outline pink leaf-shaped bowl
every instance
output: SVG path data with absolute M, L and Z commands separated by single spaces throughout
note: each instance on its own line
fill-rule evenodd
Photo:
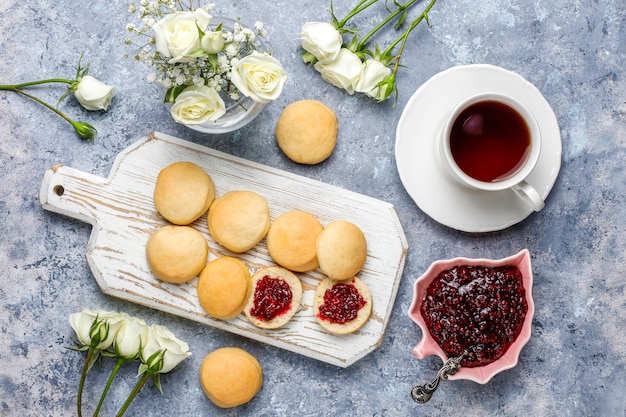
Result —
M 434 279 L 444 270 L 461 265 L 498 267 L 503 266 L 517 266 L 522 274 L 523 284 L 525 289 L 528 308 L 520 333 L 517 338 L 502 357 L 488 365 L 472 368 L 462 367 L 454 374 L 449 375 L 449 380 L 464 379 L 471 380 L 481 384 L 487 383 L 493 376 L 502 371 L 512 368 L 517 364 L 520 352 L 531 336 L 531 326 L 535 308 L 532 296 L 533 277 L 529 251 L 525 249 L 515 255 L 498 260 L 464 258 L 460 257 L 447 260 L 440 260 L 433 263 L 424 274 L 417 279 L 414 285 L 414 294 L 411 306 L 408 311 L 408 315 L 422 329 L 422 338 L 413 350 L 413 355 L 419 359 L 435 354 L 445 362 L 449 359 L 439 345 L 434 341 L 429 332 L 420 311 L 420 307 L 427 288 Z

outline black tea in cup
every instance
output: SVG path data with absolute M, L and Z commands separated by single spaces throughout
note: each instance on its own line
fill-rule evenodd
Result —
M 523 117 L 517 111 L 506 104 L 493 100 L 486 100 L 473 103 L 461 112 L 455 119 L 450 132 L 450 148 L 453 159 L 461 170 L 474 179 L 485 182 L 496 182 L 504 180 L 514 175 L 525 163 L 530 153 L 531 147 L 531 133 Z

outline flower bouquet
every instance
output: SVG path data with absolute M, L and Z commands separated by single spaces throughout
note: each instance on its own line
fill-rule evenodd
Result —
M 352 18 L 379 2 L 379 0 L 359 0 L 348 14 L 341 20 L 337 19 L 331 6 L 331 22 L 306 22 L 298 35 L 303 51 L 302 58 L 304 62 L 313 66 L 325 81 L 339 88 L 343 89 L 351 95 L 357 92 L 365 94 L 379 102 L 386 101 L 397 89 L 395 83 L 400 61 L 410 33 L 423 21 L 428 22 L 428 13 L 437 0 L 430 0 L 426 8 L 417 16 L 408 25 L 386 48 L 382 49 L 377 45 L 372 49 L 369 44 L 378 31 L 393 22 L 396 29 L 400 29 L 407 19 L 410 7 L 416 4 L 419 0 L 408 0 L 404 5 L 395 0 L 385 0 L 388 15 L 379 23 L 364 35 L 356 28 L 347 27 Z
M 266 33 L 261 22 L 256 22 L 253 30 L 232 19 L 215 17 L 208 13 L 214 8 L 215 4 L 197 5 L 191 0 L 187 3 L 177 0 L 143 0 L 137 5 L 133 2 L 128 10 L 140 19 L 141 25 L 127 24 L 127 30 L 137 38 L 145 39 L 136 52 L 135 59 L 146 64 L 155 70 L 148 78 L 148 82 L 160 84 L 165 90 L 164 101 L 170 108 L 171 115 L 175 121 L 196 130 L 208 133 L 224 133 L 241 127 L 253 120 L 266 104 L 278 98 L 282 91 L 287 75 L 280 62 L 266 50 L 261 40 Z M 127 38 L 125 42 L 129 45 L 136 43 L 132 38 Z
M 93 365 L 103 357 L 114 357 L 116 362 L 93 414 L 94 417 L 98 415 L 114 379 L 121 367 L 128 362 L 140 361 L 138 373 L 140 377 L 127 399 L 116 414 L 119 417 L 123 415 L 146 382 L 151 378 L 161 393 L 160 375 L 171 372 L 178 364 L 191 355 L 188 344 L 180 340 L 166 327 L 159 325 L 148 325 L 142 320 L 122 312 L 85 309 L 69 316 L 69 321 L 76 334 L 76 348 L 70 349 L 87 353 L 81 375 L 77 398 L 77 416 L 82 417 L 82 393 L 87 374 Z

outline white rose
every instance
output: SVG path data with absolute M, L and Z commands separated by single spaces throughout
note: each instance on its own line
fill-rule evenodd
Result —
M 122 313 L 122 317 L 123 319 L 113 342 L 114 352 L 119 356 L 129 360 L 139 357 L 140 353 L 141 347 L 145 345 L 148 339 L 149 327 L 144 321 L 138 318 L 129 316 Z
M 320 61 L 331 61 L 336 59 L 342 46 L 343 40 L 341 34 L 332 24 L 324 22 L 306 22 L 303 26 L 298 36 L 301 41 L 303 49 L 310 53 Z
M 345 89 L 349 94 L 353 94 L 359 81 L 363 64 L 356 54 L 346 48 L 342 48 L 335 60 L 327 62 L 320 61 L 315 63 L 314 67 L 321 75 L 325 81 L 339 88 Z
M 122 322 L 122 317 L 121 313 L 98 310 L 83 309 L 81 312 L 69 315 L 69 323 L 76 333 L 79 342 L 84 345 L 100 350 L 106 349 L 113 343 L 116 333 Z
M 378 86 L 380 82 L 388 78 L 391 74 L 392 70 L 379 61 L 373 59 L 369 59 L 364 63 L 359 81 L 355 87 L 355 91 L 363 93 L 377 100 L 381 101 L 388 97 L 387 91 L 390 86 L 386 84 Z
M 188 87 L 176 97 L 175 101 L 170 110 L 170 112 L 175 121 L 184 125 L 194 125 L 203 123 L 207 121 L 215 121 L 225 113 L 225 103 L 215 90 L 205 85 L 193 86 Z
M 110 104 L 115 93 L 115 88 L 103 83 L 91 76 L 85 75 L 80 80 L 74 93 L 76 99 L 82 106 L 88 110 L 96 111 L 97 110 L 106 110 Z
M 282 91 L 285 82 L 288 76 L 278 60 L 267 53 L 263 53 L 253 52 L 253 53 L 241 59 L 232 67 L 231 80 L 240 93 L 241 93 L 257 102 L 263 103 L 267 103 L 279 97 Z
M 160 351 L 164 351 L 162 363 L 162 367 L 157 371 L 160 373 L 166 373 L 170 371 L 184 359 L 191 355 L 188 344 L 176 338 L 175 336 L 167 327 L 158 325 L 152 325 L 149 329 L 147 341 L 142 350 L 141 359 L 145 364 L 152 355 Z
M 201 46 L 204 51 L 210 54 L 216 54 L 222 51 L 224 44 L 224 39 L 222 35 L 222 31 L 210 31 L 205 33 L 201 40 Z
M 193 12 L 185 11 L 181 11 L 169 14 L 154 24 L 153 29 L 155 33 L 156 50 L 165 57 L 171 58 L 169 63 L 184 62 L 189 62 L 196 58 L 189 55 L 201 47 L 200 40 L 200 30 L 205 30 L 210 22 L 212 16 L 202 9 L 198 9 Z

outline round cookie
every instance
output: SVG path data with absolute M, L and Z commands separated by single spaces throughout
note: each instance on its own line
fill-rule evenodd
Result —
M 146 246 L 146 254 L 148 265 L 153 274 L 160 280 L 171 283 L 183 283 L 195 278 L 205 266 L 208 258 L 208 244 L 204 236 L 198 231 L 189 226 L 167 225 L 154 232 L 150 237 Z
M 275 133 L 278 145 L 285 155 L 295 162 L 305 164 L 316 164 L 328 158 L 335 148 L 338 130 L 338 120 L 335 113 L 329 108 L 320 102 L 312 100 L 303 100 L 289 104 L 283 111 L 278 120 Z
M 320 268 L 323 273 L 329 277 L 338 280 L 342 280 L 351 278 L 357 274 L 362 268 L 365 262 L 367 254 L 367 244 L 366 239 L 361 229 L 353 223 L 343 220 L 337 220 L 328 224 L 320 234 L 317 239 L 316 246 L 317 256 Z
M 197 290 L 199 301 L 203 309 L 210 315 L 216 318 L 226 319 L 233 317 L 241 313 L 249 299 L 252 289 L 251 277 L 248 269 L 243 262 L 238 259 L 231 257 L 225 256 L 215 259 L 208 263 L 200 273 L 198 281 Z
M 290 321 L 299 308 L 302 297 L 302 285 L 300 279 L 290 271 L 281 267 L 274 266 L 261 269 L 252 276 L 252 294 L 243 312 L 251 323 L 260 328 L 269 329 L 276 329 Z
M 162 216 L 170 222 L 179 225 L 188 225 L 204 214 L 215 198 L 215 185 L 210 176 L 199 166 L 191 162 L 176 162 L 161 170 L 157 177 L 153 198 L 156 209 Z
M 340 281 L 326 278 L 319 283 L 314 294 L 313 307 L 313 313 L 318 323 L 329 332 L 335 334 L 350 334 L 361 328 L 370 318 L 372 311 L 372 299 L 369 290 L 363 281 L 354 277 L 350 280 L 344 280 Z
M 279 265 L 296 272 L 306 272 L 316 269 L 319 265 L 317 260 L 316 251 L 316 242 L 318 235 L 322 232 L 323 227 L 317 218 L 313 215 L 307 212 L 299 210 L 294 210 L 283 214 L 274 220 L 267 234 L 266 241 L 268 251 L 273 260 Z
M 209 232 L 215 241 L 229 250 L 236 253 L 242 253 L 253 247 L 264 238 L 270 228 L 270 218 L 269 207 L 265 199 L 257 193 L 250 191 L 231 191 L 216 199 L 208 210 L 207 221 Z
M 238 406 L 248 402 L 256 395 L 262 386 L 263 372 L 261 365 L 255 357 L 242 349 L 235 347 L 224 347 L 216 350 L 208 354 L 204 359 L 200 367 L 200 380 L 203 390 L 208 398 L 217 406 L 223 408 L 229 408 Z

